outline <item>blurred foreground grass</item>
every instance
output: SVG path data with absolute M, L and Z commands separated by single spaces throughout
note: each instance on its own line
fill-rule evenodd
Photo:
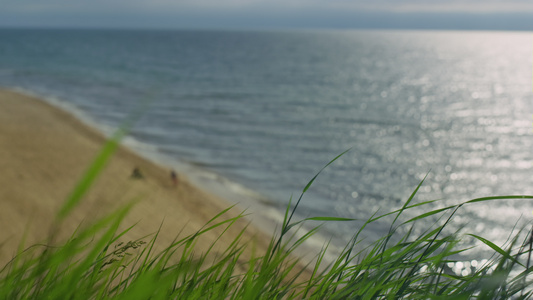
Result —
M 265 254 L 244 257 L 243 253 L 253 247 L 241 241 L 242 231 L 221 255 L 209 256 L 216 242 L 208 249 L 195 249 L 195 241 L 204 234 L 216 228 L 228 228 L 243 215 L 231 218 L 224 217 L 229 208 L 214 217 L 194 234 L 178 239 L 162 251 L 154 251 L 158 232 L 148 239 L 119 243 L 119 239 L 130 230 L 118 231 L 119 226 L 133 204 L 128 205 L 82 229 L 78 229 L 67 241 L 57 247 L 51 247 L 55 240 L 53 232 L 48 239 L 48 246 L 35 245 L 25 249 L 21 245 L 18 255 L 0 269 L 0 299 L 294 299 L 471 299 L 532 299 L 531 282 L 531 254 L 533 242 L 530 231 L 522 230 L 514 234 L 504 249 L 475 233 L 462 233 L 478 240 L 493 250 L 494 255 L 465 274 L 456 274 L 447 267 L 454 262 L 453 257 L 467 250 L 459 247 L 460 234 L 444 235 L 443 230 L 450 222 L 458 209 L 467 204 L 508 199 L 533 199 L 533 196 L 500 196 L 475 199 L 460 204 L 432 210 L 403 222 L 402 213 L 414 207 L 426 206 L 434 201 L 410 204 L 423 181 L 416 188 L 401 209 L 382 215 L 373 215 L 359 228 L 341 253 L 332 262 L 325 262 L 327 243 L 312 262 L 305 266 L 297 257 L 295 250 L 320 229 L 316 227 L 297 238 L 294 234 L 305 221 L 346 222 L 351 219 L 324 217 L 316 217 L 294 221 L 294 214 L 304 195 L 320 172 L 307 185 L 294 205 L 289 203 L 279 232 L 275 233 Z M 107 143 L 58 213 L 53 226 L 59 228 L 63 220 L 82 199 L 117 147 L 121 132 Z M 385 217 L 393 218 L 388 233 L 369 245 L 362 245 L 360 236 L 368 225 Z M 432 216 L 440 216 L 440 221 L 415 236 L 413 229 L 421 220 Z M 397 234 L 400 227 L 408 229 L 406 235 Z M 227 239 L 223 232 L 219 239 Z M 342 153 L 325 166 L 336 160 Z

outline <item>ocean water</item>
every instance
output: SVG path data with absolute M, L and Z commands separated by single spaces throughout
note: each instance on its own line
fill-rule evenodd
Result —
M 73 110 L 105 131 L 120 126 L 128 116 L 141 111 L 141 116 L 132 129 L 128 144 L 161 163 L 196 176 L 196 182 L 206 189 L 214 188 L 228 198 L 235 197 L 242 207 L 263 207 L 255 212 L 256 217 L 279 219 L 291 196 L 296 199 L 309 180 L 329 161 L 345 150 L 350 150 L 322 172 L 305 196 L 298 210 L 298 218 L 314 216 L 333 216 L 365 220 L 374 212 L 385 213 L 401 207 L 422 179 L 428 176 L 413 201 L 440 200 L 434 204 L 406 212 L 404 220 L 426 211 L 478 197 L 497 195 L 533 194 L 533 157 L 532 34 L 522 32 L 403 31 L 298 31 L 290 32 L 199 31 L 30 30 L 0 29 L 0 85 L 33 93 Z M 459 210 L 448 230 L 475 233 L 502 245 L 516 225 L 530 222 L 533 217 L 533 203 L 527 199 L 466 205 Z M 363 221 L 328 224 L 322 233 L 340 247 L 357 231 Z M 365 234 L 370 240 L 388 231 L 390 219 L 370 227 Z M 429 223 L 417 225 L 417 231 L 426 229 Z

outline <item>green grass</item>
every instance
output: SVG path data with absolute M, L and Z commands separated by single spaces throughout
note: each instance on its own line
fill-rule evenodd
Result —
M 533 199 L 533 196 L 502 196 L 474 199 L 461 204 L 433 210 L 405 221 L 402 214 L 412 208 L 430 207 L 434 201 L 413 204 L 413 200 L 423 181 L 416 188 L 400 209 L 381 215 L 374 214 L 359 228 L 341 253 L 333 261 L 325 262 L 328 244 L 307 267 L 308 273 L 304 271 L 295 251 L 320 228 L 316 227 L 296 239 L 294 232 L 304 223 L 310 220 L 328 222 L 350 222 L 350 219 L 323 217 L 295 220 L 295 213 L 306 192 L 320 173 L 320 171 L 304 189 L 293 208 L 288 204 L 279 232 L 275 232 L 266 253 L 250 257 L 245 252 L 253 252 L 253 246 L 241 241 L 242 231 L 220 255 L 211 255 L 212 248 L 202 251 L 196 249 L 195 244 L 198 238 L 216 228 L 225 230 L 234 224 L 242 215 L 231 218 L 225 216 L 230 207 L 214 217 L 194 234 L 178 239 L 162 251 L 154 251 L 158 233 L 145 239 L 123 243 L 118 242 L 132 227 L 118 232 L 119 226 L 133 205 L 128 205 L 84 228 L 80 228 L 65 242 L 58 247 L 36 245 L 23 250 L 0 270 L 0 299 L 294 299 L 510 299 L 530 299 L 532 238 L 529 231 L 523 230 L 514 234 L 504 248 L 474 233 L 444 235 L 443 230 L 462 206 L 482 202 L 515 199 Z M 108 161 L 117 145 L 118 137 L 108 142 L 58 213 L 54 226 L 61 227 L 62 221 L 81 200 Z M 446 267 L 456 255 L 468 250 L 457 246 L 464 235 L 476 239 L 494 251 L 492 258 L 466 275 L 457 275 Z M 388 233 L 369 245 L 362 242 L 363 231 L 375 221 L 393 217 Z M 422 219 L 438 216 L 440 220 L 417 236 L 413 229 Z M 52 234 L 47 245 L 52 245 L 56 239 Z M 398 234 L 400 228 L 405 229 L 406 234 Z M 222 233 L 218 239 L 229 239 Z

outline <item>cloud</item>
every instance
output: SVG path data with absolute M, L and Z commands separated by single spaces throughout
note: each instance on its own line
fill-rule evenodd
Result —
M 340 10 L 358 12 L 363 11 L 386 12 L 461 12 L 476 13 L 499 12 L 521 12 L 528 11 L 533 12 L 533 1 L 527 0 L 513 0 L 509 1 L 497 0 L 375 0 L 371 1 L 365 0 L 106 0 L 94 0 L 90 1 L 80 0 L 50 0 L 46 1 L 34 0 L 10 0 L 2 4 L 2 10 L 23 13 L 94 12 L 106 12 L 120 10 L 124 12 L 140 11 L 149 12 L 162 12 L 199 11 L 244 11 L 262 9 L 267 9 L 271 11 L 313 11 L 317 10 L 334 11 Z
M 532 28 L 530 18 L 533 13 L 533 0 L 515 0 L 506 1 L 498 0 L 365 0 L 90 0 L 3 0 L 0 12 L 0 26 L 37 26 L 118 27 L 221 28 L 246 27 L 251 28 L 426 28 L 508 29 L 526 30 Z M 513 14 L 519 15 L 516 19 Z
M 426 1 L 406 1 L 397 5 L 391 6 L 389 11 L 404 12 L 436 12 L 445 13 L 449 12 L 456 13 L 498 13 L 521 12 L 528 11 L 533 12 L 533 2 L 529 1 L 513 0 L 515 1 L 487 0 L 471 0 L 467 1 L 455 0 L 450 0 L 448 1 L 436 1 L 432 2 Z M 386 10 L 386 7 L 380 7 L 379 10 Z
M 142 2 L 149 7 L 155 7 L 171 9 L 189 8 L 193 8 L 229 10 L 248 8 L 259 9 L 269 8 L 281 11 L 285 9 L 306 11 L 319 9 L 329 11 L 334 10 L 363 11 L 388 12 L 457 12 L 476 13 L 499 12 L 521 12 L 528 11 L 533 12 L 533 2 L 529 0 L 512 0 L 508 1 L 500 0 L 375 0 L 371 1 L 365 0 L 217 0 L 183 0 L 179 1 L 165 0 L 158 0 L 154 1 L 135 1 Z

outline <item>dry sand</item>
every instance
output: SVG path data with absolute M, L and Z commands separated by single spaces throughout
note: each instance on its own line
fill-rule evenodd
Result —
M 26 231 L 25 245 L 46 241 L 57 212 L 99 151 L 106 140 L 101 133 L 83 124 L 71 115 L 38 99 L 7 90 L 0 90 L 0 266 L 12 258 Z M 138 223 L 121 241 L 125 242 L 155 233 L 162 224 L 157 245 L 161 249 L 171 243 L 178 235 L 182 237 L 197 230 L 222 210 L 229 207 L 229 203 L 192 185 L 183 174 L 179 174 L 179 183 L 176 188 L 172 183 L 170 171 L 147 160 L 122 147 L 114 155 L 111 161 L 82 202 L 62 224 L 63 238 L 69 235 L 81 224 L 86 224 L 133 200 L 138 201 L 123 223 L 123 228 Z M 270 236 L 250 226 L 246 231 L 244 241 L 255 241 L 257 250 L 266 249 Z M 233 226 L 219 243 L 222 250 L 248 223 L 245 219 Z M 216 229 L 199 242 L 197 250 L 201 251 L 207 248 L 220 232 Z M 132 170 L 138 167 L 145 179 L 131 179 Z M 235 216 L 242 211 L 234 207 L 227 216 Z

